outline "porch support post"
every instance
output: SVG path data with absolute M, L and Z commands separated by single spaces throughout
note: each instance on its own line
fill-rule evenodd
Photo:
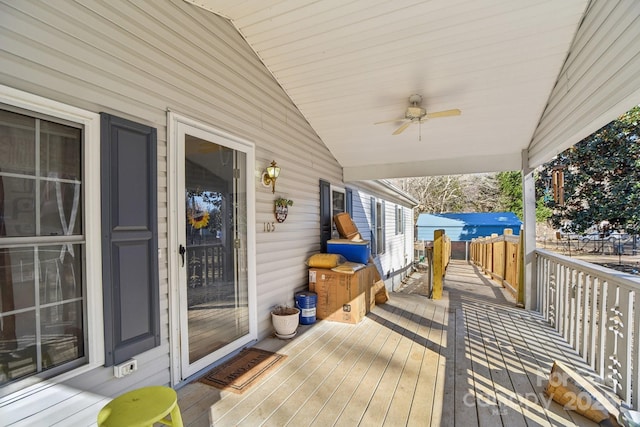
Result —
M 522 150 L 523 219 L 523 229 L 524 237 L 523 241 L 524 245 L 524 307 L 529 310 L 537 310 L 537 291 L 535 250 L 536 246 L 536 211 L 535 182 L 533 174 L 533 170 L 529 167 L 528 156 L 528 150 Z
M 432 299 L 437 300 L 442 298 L 444 274 L 445 274 L 444 267 L 444 229 L 438 229 L 434 231 L 433 265 L 432 263 L 434 283 L 433 281 Z

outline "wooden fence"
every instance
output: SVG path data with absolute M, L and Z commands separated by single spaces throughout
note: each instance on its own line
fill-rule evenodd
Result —
M 484 237 L 473 239 L 470 245 L 470 257 L 472 262 L 479 267 L 494 280 L 500 283 L 511 292 L 518 301 L 520 301 L 519 291 L 521 282 L 521 273 L 520 269 L 522 262 L 521 245 L 521 237 L 513 235 L 512 229 L 505 229 L 503 235 L 492 234 L 490 237 Z

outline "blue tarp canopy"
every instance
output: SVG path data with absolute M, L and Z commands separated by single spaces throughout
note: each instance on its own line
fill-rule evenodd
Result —
M 512 212 L 491 212 L 489 213 L 455 213 L 429 214 L 423 213 L 418 216 L 416 227 L 416 236 L 417 240 L 423 240 L 432 241 L 434 238 L 434 231 L 438 229 L 444 229 L 446 234 L 450 237 L 452 241 L 469 241 L 474 238 L 490 236 L 492 233 L 503 234 L 505 228 L 509 228 L 513 230 L 513 235 L 519 235 L 520 228 L 522 223 L 518 217 Z

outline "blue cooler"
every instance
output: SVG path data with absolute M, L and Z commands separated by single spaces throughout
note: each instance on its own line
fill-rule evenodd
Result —
M 370 242 L 367 240 L 353 241 L 345 239 L 332 239 L 327 241 L 327 253 L 338 254 L 342 255 L 349 261 L 363 264 L 367 264 L 370 256 Z

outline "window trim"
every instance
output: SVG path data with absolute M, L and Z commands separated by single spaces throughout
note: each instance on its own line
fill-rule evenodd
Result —
M 30 377 L 17 383 L 21 385 L 15 394 L 30 393 L 37 389 L 64 381 L 100 366 L 104 363 L 104 334 L 101 262 L 101 249 L 100 166 L 100 115 L 95 113 L 6 86 L 0 84 L 0 103 L 19 108 L 35 114 L 41 114 L 75 123 L 83 127 L 84 172 L 83 176 L 84 186 L 84 215 L 83 220 L 85 240 L 85 262 L 84 266 L 86 285 L 86 324 L 88 363 L 46 380 Z M 33 381 L 34 385 L 23 387 L 28 381 Z
M 396 235 L 400 235 L 404 234 L 404 210 L 403 206 L 400 205 L 396 205 Z
M 333 199 L 334 192 L 343 194 L 344 208 L 342 212 L 346 212 L 347 211 L 346 194 L 346 189 L 342 187 L 339 187 L 334 185 L 330 185 L 331 204 L 330 209 L 331 207 L 331 216 L 333 220 L 334 212 L 334 205 L 333 207 L 334 197 Z
M 375 224 L 376 246 L 376 254 L 386 254 L 386 222 L 385 213 L 386 205 L 385 200 L 376 198 L 375 201 Z M 378 208 L 380 214 L 378 217 Z M 378 231 L 381 233 L 378 236 Z
M 339 213 L 347 212 L 346 189 L 343 187 L 336 186 L 332 184 L 330 186 L 330 208 L 331 224 L 331 228 L 332 238 L 335 238 L 339 236 L 338 230 L 337 229 L 337 225 L 335 224 L 334 217 L 336 214 L 334 211 L 334 193 L 339 193 L 343 195 L 343 210 Z

